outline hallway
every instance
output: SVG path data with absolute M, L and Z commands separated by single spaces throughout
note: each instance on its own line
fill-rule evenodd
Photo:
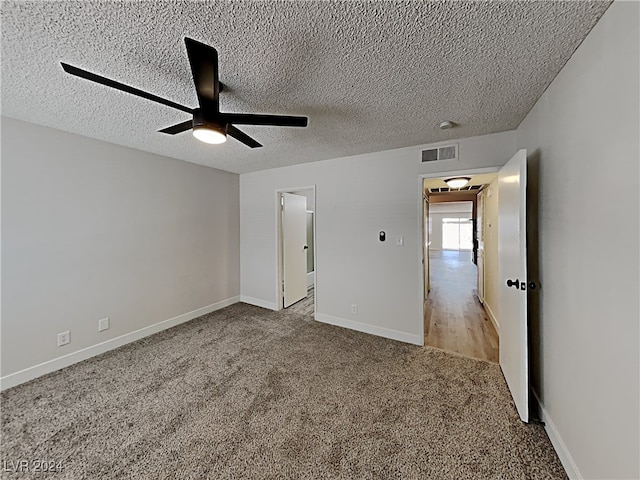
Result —
M 431 251 L 429 255 L 430 263 L 431 290 L 425 304 L 425 345 L 455 352 L 470 357 L 498 363 L 498 334 L 477 297 L 477 268 L 472 262 L 472 252 L 468 251 Z

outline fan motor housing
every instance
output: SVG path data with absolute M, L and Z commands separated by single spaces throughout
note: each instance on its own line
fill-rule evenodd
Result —
M 202 109 L 195 109 L 193 115 L 193 128 L 205 128 L 215 130 L 227 135 L 227 127 L 226 123 L 222 123 L 219 119 L 212 118 L 211 114 L 210 116 L 205 115 Z

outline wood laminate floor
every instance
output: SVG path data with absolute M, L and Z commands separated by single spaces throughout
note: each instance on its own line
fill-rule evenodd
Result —
M 477 275 L 476 266 L 472 263 L 471 252 L 445 251 L 430 251 L 430 263 L 431 289 L 425 304 L 425 345 L 459 353 L 469 357 L 482 359 L 497 363 L 499 351 L 498 335 L 477 296 Z
M 306 298 L 303 299 L 288 307 L 287 306 L 287 310 L 303 315 L 314 317 L 314 286 L 310 286 L 312 287 L 308 287 L 307 294 Z

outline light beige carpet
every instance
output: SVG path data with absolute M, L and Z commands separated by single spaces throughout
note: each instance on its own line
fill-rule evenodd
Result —
M 475 479 L 567 478 L 542 427 L 520 423 L 498 366 L 318 323 L 291 312 L 273 312 L 240 303 L 7 391 L 1 395 L 3 478 L 101 479 L 238 478 Z M 15 460 L 38 460 L 62 461 L 62 471 L 50 474 L 6 472 Z

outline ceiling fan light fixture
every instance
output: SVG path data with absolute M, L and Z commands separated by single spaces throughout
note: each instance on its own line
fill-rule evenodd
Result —
M 453 178 L 445 179 L 444 182 L 451 188 L 461 188 L 467 185 L 468 183 L 471 179 L 470 177 L 455 177 Z
M 250 148 L 263 147 L 260 143 L 239 129 L 235 125 L 306 127 L 309 119 L 303 116 L 260 114 L 221 113 L 219 109 L 219 93 L 224 88 L 218 79 L 218 54 L 216 49 L 185 36 L 184 39 L 199 106 L 193 109 L 144 91 L 88 71 L 60 62 L 64 71 L 72 75 L 106 86 L 191 114 L 192 119 L 159 130 L 160 133 L 175 135 L 193 129 L 194 138 L 208 144 L 220 144 L 226 142 L 227 134 Z
M 213 127 L 214 126 L 195 126 L 193 129 L 193 136 L 197 139 L 205 143 L 212 144 L 220 144 L 226 142 L 226 134 L 225 129 Z

